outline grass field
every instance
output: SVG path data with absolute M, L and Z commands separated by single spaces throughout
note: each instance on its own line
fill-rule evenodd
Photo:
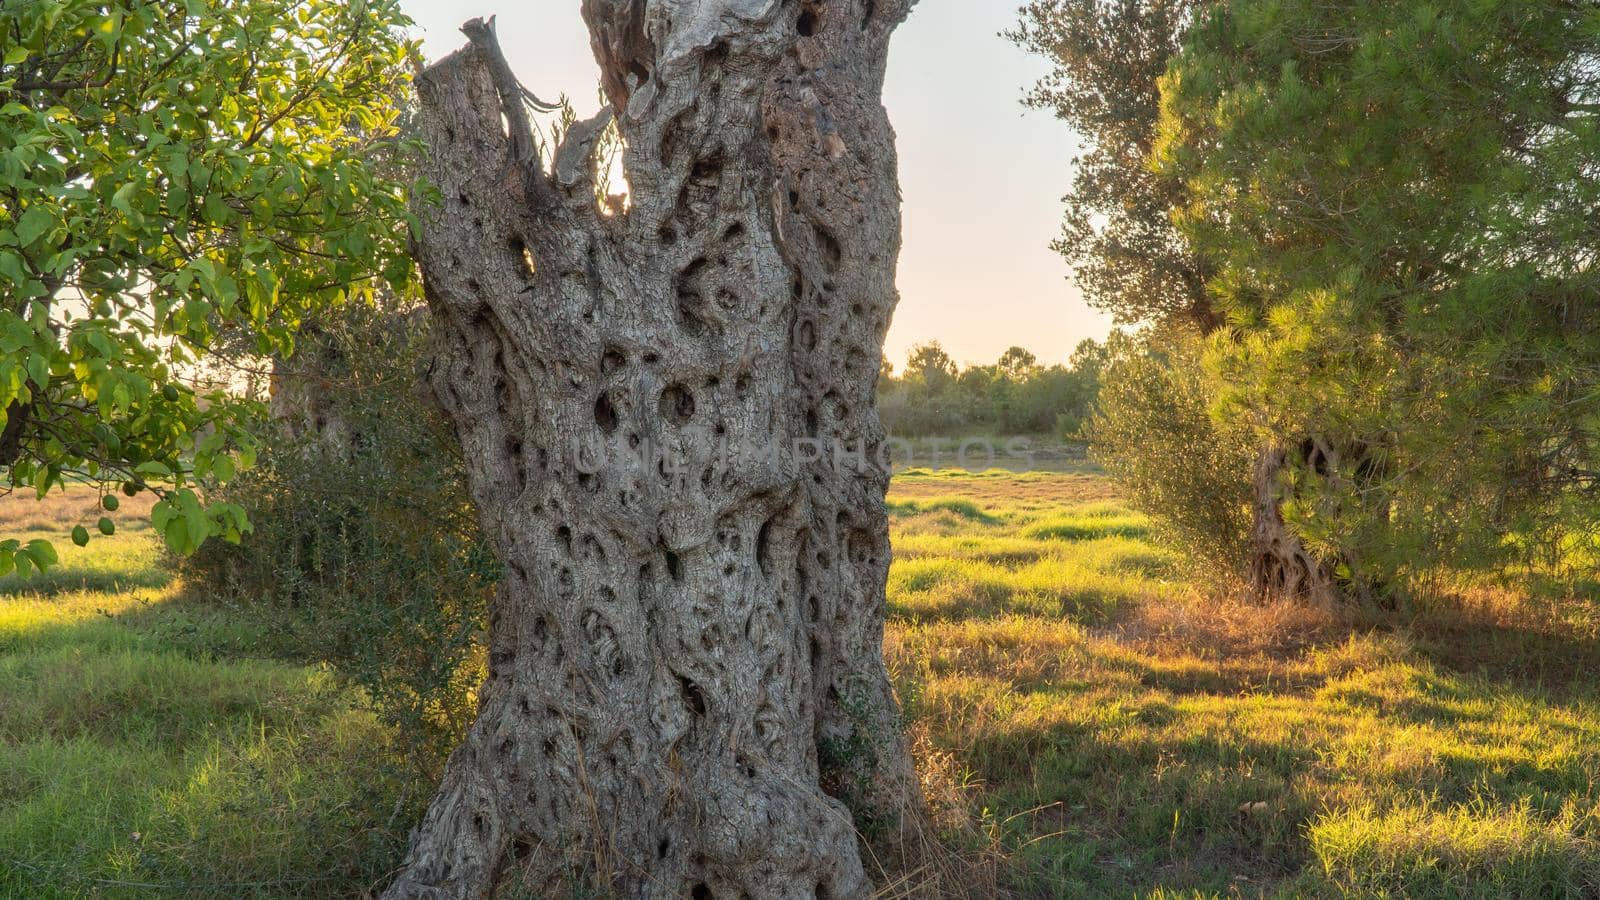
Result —
M 0 522 L 8 536 L 53 538 L 63 565 L 28 581 L 0 578 L 0 897 L 354 896 L 380 884 L 403 850 L 405 832 L 422 790 L 392 764 L 391 741 L 351 692 L 339 688 L 324 671 L 270 658 L 263 637 L 223 607 L 184 599 L 163 569 L 154 534 L 137 517 L 148 504 L 123 503 L 117 535 L 79 549 L 62 539 L 61 528 L 99 517 L 92 495 L 34 503 L 31 497 L 0 500 Z
M 1103 478 L 1086 472 L 1015 474 L 906 473 L 890 493 L 895 548 L 886 649 L 927 787 L 953 852 L 985 879 L 1023 897 L 1387 896 L 1392 897 L 1580 897 L 1600 895 L 1600 609 L 1593 598 L 1535 605 L 1488 590 L 1384 628 L 1366 627 L 1288 605 L 1263 609 L 1200 594 L 1142 517 L 1122 507 Z M 428 788 L 393 763 L 395 739 L 324 672 L 276 658 L 262 636 L 223 606 L 184 598 L 161 570 L 151 536 L 128 520 L 117 537 L 63 550 L 63 567 L 42 581 L 0 580 L 0 896 L 359 896 L 385 881 Z M 14 499 L 0 502 L 8 536 L 88 515 L 82 502 L 19 512 Z

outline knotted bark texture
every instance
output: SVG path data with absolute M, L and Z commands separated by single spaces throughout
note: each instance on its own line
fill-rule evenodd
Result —
M 1284 599 L 1298 600 L 1329 607 L 1336 605 L 1338 595 L 1327 567 L 1310 553 L 1284 519 L 1282 475 L 1288 463 L 1288 450 L 1274 446 L 1260 451 L 1253 477 L 1253 491 L 1250 577 L 1253 593 L 1263 602 Z
M 583 7 L 612 107 L 599 119 L 574 125 L 548 162 L 538 158 L 518 84 L 483 22 L 468 23 L 469 44 L 418 79 L 438 203 L 425 211 L 417 248 L 439 343 L 429 380 L 462 439 L 474 499 L 506 572 L 490 616 L 490 669 L 475 726 L 454 756 L 389 897 L 476 897 L 511 876 L 543 895 L 584 883 L 622 897 L 853 898 L 872 890 L 858 847 L 857 824 L 891 833 L 918 818 L 921 807 L 880 652 L 888 546 L 884 471 L 834 447 L 873 459 L 883 438 L 872 397 L 892 307 L 900 228 L 893 136 L 880 100 L 887 45 L 910 0 L 585 0 Z M 592 146 L 612 115 L 624 139 L 630 205 L 621 213 L 597 208 Z
M 1319 434 L 1302 439 L 1293 453 L 1283 445 L 1266 448 L 1259 454 L 1253 482 L 1252 587 L 1260 600 L 1286 599 L 1300 600 L 1333 609 L 1354 606 L 1393 612 L 1397 600 L 1388 585 L 1365 565 L 1353 548 L 1364 542 L 1348 539 L 1338 542 L 1344 546 L 1330 557 L 1313 553 L 1297 532 L 1286 522 L 1283 509 L 1286 493 L 1298 493 L 1297 501 L 1311 504 L 1321 518 L 1332 523 L 1349 516 L 1370 528 L 1387 522 L 1391 514 L 1383 481 L 1392 476 L 1382 449 L 1360 441 L 1337 442 Z M 1289 475 L 1298 468 L 1301 479 L 1315 488 L 1291 488 Z

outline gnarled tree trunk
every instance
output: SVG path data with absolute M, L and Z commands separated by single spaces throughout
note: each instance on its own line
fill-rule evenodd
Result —
M 271 370 L 269 410 L 284 435 L 291 440 L 315 444 L 337 455 L 350 448 L 351 430 L 340 409 L 329 383 L 346 366 L 337 346 L 321 329 L 312 326 L 301 330 L 297 337 L 298 349 L 292 357 L 273 356 Z
M 1301 540 L 1284 519 L 1281 476 L 1288 462 L 1288 451 L 1281 447 L 1266 447 L 1259 453 L 1253 478 L 1252 520 L 1250 578 L 1253 592 L 1262 601 L 1284 598 L 1304 600 L 1320 604 L 1334 605 L 1338 596 L 1331 576 L 1324 564 L 1308 552 Z
M 418 81 L 440 205 L 425 212 L 418 250 L 439 345 L 430 380 L 464 444 L 473 498 L 506 571 L 490 617 L 490 668 L 475 725 L 455 755 L 389 897 L 481 897 L 511 865 L 538 891 L 586 881 L 625 897 L 863 897 L 870 891 L 854 823 L 892 829 L 917 820 L 921 807 L 880 652 L 888 545 L 884 470 L 832 451 L 835 442 L 873 459 L 883 439 L 872 394 L 895 295 L 899 216 L 893 135 L 879 99 L 888 41 L 910 0 L 584 0 L 583 9 L 625 146 L 630 208 L 615 214 L 596 208 L 591 148 L 606 118 L 575 125 L 546 170 L 535 153 L 519 87 L 483 22 L 467 24 L 471 45 L 428 70 Z
M 1328 493 L 1310 497 L 1318 513 L 1330 520 L 1352 516 L 1369 528 L 1379 528 L 1389 517 L 1388 495 L 1382 483 L 1387 473 L 1381 454 L 1363 442 L 1336 443 L 1321 435 L 1302 440 L 1294 453 L 1280 445 L 1261 450 L 1254 476 L 1251 580 L 1254 591 L 1260 599 L 1287 597 L 1330 606 L 1357 605 L 1375 609 L 1394 609 L 1396 601 L 1389 587 L 1363 564 L 1357 551 L 1360 541 L 1347 541 L 1327 559 L 1312 553 L 1283 517 L 1284 473 L 1291 464 L 1305 467 L 1302 476 L 1315 479 Z

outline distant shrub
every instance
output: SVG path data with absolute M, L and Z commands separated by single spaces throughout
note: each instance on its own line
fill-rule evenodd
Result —
M 1219 425 L 1209 414 L 1211 397 L 1200 357 L 1199 339 L 1190 332 L 1172 332 L 1133 338 L 1115 337 L 1102 379 L 1097 412 L 1087 427 L 1092 456 L 1110 472 L 1134 507 L 1148 514 L 1167 538 L 1202 570 L 1229 579 L 1241 576 L 1246 562 L 1253 446 L 1242 429 Z
M 380 717 L 405 732 L 424 768 L 440 764 L 472 719 L 472 690 L 482 677 L 482 632 L 487 600 L 498 575 L 468 501 L 458 450 L 440 415 L 418 397 L 416 370 L 425 330 L 418 322 L 391 311 L 356 308 L 344 311 L 306 338 L 290 372 L 278 372 L 274 401 L 276 420 L 263 423 L 264 448 L 257 466 L 227 485 L 225 499 L 245 506 L 255 530 L 236 546 L 212 540 L 179 566 L 190 586 L 224 598 L 262 621 L 277 645 L 296 657 L 322 662 L 369 693 Z
M 890 434 L 900 437 L 955 434 L 964 434 L 974 430 L 968 411 L 962 403 L 962 398 L 952 390 L 936 393 L 919 387 L 914 389 L 902 387 L 897 381 L 880 385 L 878 397 L 880 416 Z

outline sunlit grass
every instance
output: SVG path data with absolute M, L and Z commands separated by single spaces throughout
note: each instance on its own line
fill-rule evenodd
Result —
M 1600 872 L 1600 707 L 1591 608 L 1577 601 L 1539 615 L 1520 599 L 1494 594 L 1480 607 L 1425 610 L 1406 628 L 1369 630 L 1293 605 L 1264 608 L 1205 596 L 1182 582 L 1178 560 L 1156 544 L 1144 518 L 1071 482 L 1054 487 L 1060 502 L 1007 498 L 1001 475 L 968 480 L 945 474 L 937 499 L 924 492 L 934 476 L 915 476 L 916 504 L 896 507 L 887 653 L 926 768 L 937 760 L 967 821 L 966 837 L 1003 856 L 1008 886 L 1030 897 L 1386 896 L 1401 897 L 1595 896 Z M 1051 491 L 1034 476 L 1014 483 L 1017 498 Z M 1559 681 L 1515 676 L 1560 671 Z M 1539 666 L 1540 657 L 1562 660 L 1560 669 Z M 908 500 L 898 481 L 892 499 Z
M 1495 898 L 1564 896 L 1591 897 L 1600 893 L 1600 825 L 1593 805 L 1579 800 L 1564 801 L 1557 809 L 1538 809 L 1530 799 L 1505 805 L 1484 799 L 1447 805 L 1426 799 L 1380 811 L 1375 804 L 1363 804 L 1320 817 L 1310 828 L 1310 842 L 1328 878 L 1351 893 Z
M 1144 538 L 1150 535 L 1150 525 L 1146 517 L 1108 506 L 1102 505 L 1081 508 L 1071 513 L 1051 516 L 1026 526 L 1021 533 L 1026 538 L 1075 541 L 1111 537 Z
M 1203 594 L 1184 580 L 1182 564 L 1092 471 L 1024 475 L 912 473 L 897 479 L 890 495 L 894 548 L 886 651 L 932 800 L 952 851 L 986 861 L 1003 888 L 1023 897 L 1587 897 L 1600 895 L 1600 608 L 1571 595 L 1538 602 L 1484 589 L 1378 629 L 1287 603 L 1264 607 Z M 222 606 L 179 597 L 150 534 L 130 522 L 84 549 L 62 546 L 62 567 L 42 580 L 0 582 L 0 897 L 155 896 L 361 896 L 381 887 L 429 790 L 394 765 L 394 736 L 378 726 L 359 698 L 321 670 L 280 660 L 269 636 Z
M 62 547 L 62 566 L 41 579 L 0 581 L 0 835 L 0 897 L 347 895 L 378 885 L 398 855 L 421 791 L 390 762 L 393 736 L 380 729 L 358 699 L 321 670 L 250 656 L 270 653 L 261 636 L 219 608 L 177 599 L 149 531 L 125 530 L 82 549 Z

